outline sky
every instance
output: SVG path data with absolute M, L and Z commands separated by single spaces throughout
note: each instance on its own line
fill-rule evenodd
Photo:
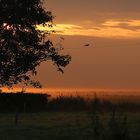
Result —
M 63 53 L 69 54 L 72 56 L 72 60 L 69 66 L 65 68 L 65 73 L 63 74 L 57 72 L 57 68 L 50 62 L 44 63 L 38 68 L 38 74 L 36 78 L 43 84 L 44 88 L 64 88 L 71 89 L 75 88 L 88 89 L 140 89 L 140 38 L 140 10 L 139 6 L 140 4 L 140 0 L 45 0 L 44 7 L 48 10 L 52 11 L 53 15 L 55 16 L 54 23 L 55 24 L 54 28 L 56 32 L 55 34 L 50 36 L 55 46 L 56 44 L 61 42 L 65 49 Z M 90 47 L 83 46 L 86 44 L 90 44 Z M 66 38 L 62 41 L 60 37 Z M 42 28 L 42 30 L 47 30 L 47 28 Z

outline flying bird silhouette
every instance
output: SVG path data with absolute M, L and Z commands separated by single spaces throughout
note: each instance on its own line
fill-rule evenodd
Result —
M 95 48 L 95 46 L 93 46 L 93 45 L 88 43 L 88 44 L 83 45 L 86 47 Z
M 86 44 L 83 46 L 90 46 L 90 44 Z

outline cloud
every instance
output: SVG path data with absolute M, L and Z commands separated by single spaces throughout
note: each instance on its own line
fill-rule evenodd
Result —
M 91 20 L 97 22 L 101 22 L 112 18 L 119 19 L 140 19 L 140 10 L 139 6 L 140 4 L 140 0 L 81 0 L 72 0 L 68 1 L 64 0 L 47 0 L 45 3 L 46 7 L 50 7 L 53 8 L 52 11 L 53 13 L 56 17 L 56 21 L 60 23 L 76 23 L 80 24 L 83 20 Z
M 112 26 L 116 27 L 120 27 L 124 25 L 124 26 L 133 27 L 140 27 L 140 20 L 109 20 L 105 22 L 101 25 L 107 26 L 114 27 Z
M 132 38 L 139 38 L 140 36 L 140 20 L 115 20 L 111 19 L 113 20 L 108 20 L 99 24 L 90 22 L 89 21 L 87 22 L 91 24 L 85 26 L 85 25 L 66 24 L 58 24 L 51 29 L 50 29 L 46 27 L 39 26 L 39 29 L 46 31 L 51 30 L 55 30 L 56 34 L 63 35 L 80 36 L 100 37 L 109 38 L 117 38 L 121 39 Z

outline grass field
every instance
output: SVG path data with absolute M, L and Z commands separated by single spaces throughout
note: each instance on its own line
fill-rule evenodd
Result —
M 86 99 L 82 97 L 78 96 L 60 96 L 48 100 L 45 95 L 37 94 L 39 95 L 23 94 L 0 94 L 0 140 L 140 140 L 140 102 L 133 102 L 129 100 L 116 100 L 101 99 L 96 96 L 92 99 Z M 133 96 L 129 97 L 130 100 Z
M 121 140 L 125 139 L 140 140 L 140 114 L 139 112 L 135 113 L 125 113 L 125 114 L 120 112 L 115 115 L 112 114 L 112 112 L 95 114 L 87 112 L 83 111 L 85 112 L 56 112 L 38 113 L 34 113 L 20 114 L 19 122 L 17 126 L 14 125 L 14 115 L 16 114 L 0 114 L 0 140 L 97 140 L 95 139 L 102 140 Z M 120 133 L 122 134 L 120 135 L 127 135 L 119 137 Z M 113 125 L 111 127 L 111 123 L 112 121 Z M 92 116 L 96 116 L 96 118 L 94 117 Z M 127 116 L 127 121 L 126 119 Z

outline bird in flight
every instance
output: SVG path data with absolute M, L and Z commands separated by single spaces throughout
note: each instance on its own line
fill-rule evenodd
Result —
M 90 46 L 90 44 L 86 44 L 83 46 Z

